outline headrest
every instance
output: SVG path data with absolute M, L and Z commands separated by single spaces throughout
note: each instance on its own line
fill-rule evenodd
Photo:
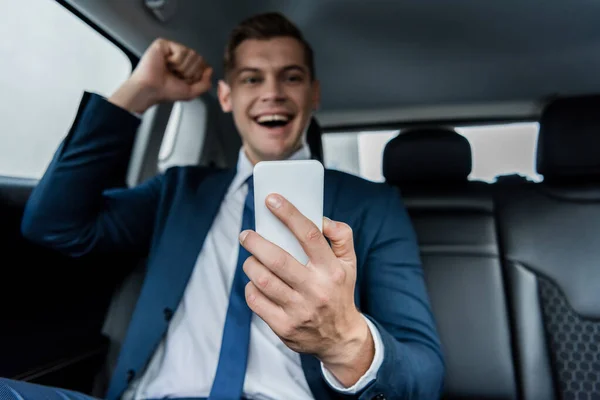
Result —
M 544 176 L 545 180 L 581 177 L 600 176 L 600 96 L 586 96 L 580 97 L 558 99 L 549 104 L 543 112 L 540 122 L 537 150 L 537 172 Z
M 471 148 L 467 139 L 453 130 L 444 128 L 425 128 L 419 129 L 415 128 L 399 134 L 386 145 L 383 155 L 383 174 L 387 182 L 396 185 L 400 185 L 431 182 L 438 182 L 443 183 L 461 181 L 466 181 L 471 171 L 472 165 Z

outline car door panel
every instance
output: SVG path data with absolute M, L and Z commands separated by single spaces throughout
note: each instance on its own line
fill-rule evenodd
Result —
M 0 342 L 0 376 L 68 387 L 83 390 L 89 390 L 92 378 L 105 358 L 108 342 L 101 332 L 105 316 L 114 288 L 136 262 L 131 258 L 98 256 L 73 259 L 30 242 L 21 235 L 20 224 L 27 198 L 36 184 L 34 180 L 0 177 L 0 251 L 2 255 L 1 267 L 0 312 L 3 317 Z

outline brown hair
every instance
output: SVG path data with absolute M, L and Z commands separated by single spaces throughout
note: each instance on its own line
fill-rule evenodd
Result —
M 297 26 L 280 13 L 274 12 L 269 12 L 253 16 L 244 20 L 234 28 L 229 37 L 225 51 L 224 62 L 224 71 L 226 79 L 235 66 L 235 51 L 240 44 L 244 41 L 250 39 L 266 40 L 278 37 L 290 37 L 299 41 L 304 49 L 305 57 L 305 61 L 309 69 L 311 79 L 315 79 L 314 57 L 312 48 L 304 38 Z

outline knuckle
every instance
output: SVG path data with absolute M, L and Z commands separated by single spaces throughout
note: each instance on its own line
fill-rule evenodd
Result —
M 323 292 L 321 292 L 317 297 L 318 306 L 321 308 L 329 305 L 331 301 L 331 299 L 329 295 Z
M 251 271 L 254 261 L 254 256 L 250 256 L 244 261 L 243 266 L 243 271 L 247 273 L 248 273 Z
M 245 297 L 248 303 L 254 305 L 256 305 L 256 297 L 254 293 L 254 288 L 252 283 L 251 282 L 246 285 L 245 290 Z
M 353 235 L 353 231 L 349 224 L 344 223 L 340 223 L 340 227 L 341 227 L 343 233 L 347 235 L 351 236 Z
M 287 258 L 285 254 L 280 254 L 282 255 L 277 256 L 272 263 L 272 268 L 275 270 L 280 270 L 284 269 L 287 263 Z
M 296 332 L 296 328 L 295 324 L 289 321 L 287 321 L 283 323 L 280 329 L 280 333 L 282 337 L 286 338 L 290 338 L 293 337 L 295 332 Z
M 192 50 L 191 50 L 186 57 L 186 66 L 193 69 L 196 63 L 196 56 L 194 51 Z
M 305 326 L 311 324 L 315 319 L 315 313 L 309 310 L 304 310 L 301 314 L 300 316 L 301 324 Z
M 331 278 L 333 283 L 337 285 L 343 284 L 345 282 L 347 275 L 346 271 L 343 268 L 339 267 L 338 268 L 334 268 L 331 274 Z
M 175 66 L 177 68 L 180 66 L 178 65 L 181 62 L 182 58 L 180 53 L 175 53 L 173 56 L 172 60 L 174 64 L 178 64 Z
M 257 281 L 258 285 L 263 289 L 265 289 L 270 286 L 270 280 L 268 276 L 262 276 L 257 279 Z
M 309 242 L 314 242 L 319 240 L 321 236 L 321 233 L 317 226 L 312 226 L 308 231 L 306 234 L 306 241 Z
M 180 63 L 183 61 L 186 55 L 185 50 L 179 49 L 175 51 L 174 58 L 175 62 Z

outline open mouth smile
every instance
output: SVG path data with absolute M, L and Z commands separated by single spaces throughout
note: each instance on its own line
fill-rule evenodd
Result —
M 260 125 L 267 128 L 278 128 L 283 127 L 289 124 L 292 119 L 292 116 L 288 114 L 278 113 L 272 114 L 264 114 L 253 119 L 255 122 Z

